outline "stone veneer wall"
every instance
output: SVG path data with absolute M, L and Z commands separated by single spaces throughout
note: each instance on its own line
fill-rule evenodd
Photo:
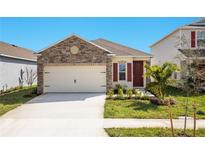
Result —
M 106 80 L 107 90 L 111 88 L 112 84 L 112 57 L 107 55 L 109 54 L 109 53 L 83 40 L 76 36 L 73 36 L 45 50 L 38 56 L 37 61 L 37 67 L 38 81 L 37 86 L 38 84 L 38 88 L 37 90 L 39 94 L 43 93 L 43 83 L 44 85 L 43 76 L 43 69 L 45 65 L 54 64 L 76 64 L 74 65 L 81 64 L 90 64 L 94 65 L 101 64 L 106 64 Z M 79 52 L 76 54 L 72 54 L 69 49 L 73 46 L 75 46 L 79 48 Z
M 150 77 L 146 77 L 146 85 L 145 86 L 149 83 L 151 82 L 151 78 Z M 149 61 L 146 61 L 146 65 L 152 66 L 151 65 L 151 60 L 147 60 Z M 146 69 L 145 66 L 144 69 Z
M 112 88 L 112 56 L 107 56 L 106 69 L 106 84 L 107 90 L 106 88 L 107 91 Z

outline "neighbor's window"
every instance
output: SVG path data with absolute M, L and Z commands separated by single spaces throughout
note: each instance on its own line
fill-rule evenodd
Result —
M 124 63 L 120 64 L 119 65 L 119 80 L 125 80 L 126 74 L 126 67 Z
M 205 47 L 205 31 L 198 31 L 197 34 L 197 46 L 200 47 Z

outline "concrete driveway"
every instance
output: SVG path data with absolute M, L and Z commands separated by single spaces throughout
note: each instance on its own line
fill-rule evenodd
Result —
M 0 136 L 80 136 L 107 136 L 103 128 L 103 113 L 105 98 L 105 94 L 99 93 L 49 93 L 37 97 L 25 104 L 11 111 L 0 117 Z

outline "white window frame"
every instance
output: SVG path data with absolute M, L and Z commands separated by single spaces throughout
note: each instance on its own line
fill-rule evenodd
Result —
M 127 79 L 126 75 L 127 77 L 127 63 L 118 63 L 118 71 L 119 69 L 118 74 L 118 80 L 121 81 L 126 81 Z M 120 78 L 120 73 L 121 71 L 122 72 L 121 70 L 120 72 L 120 65 L 120 64 L 124 64 L 125 66 L 125 71 L 124 70 L 123 72 L 125 72 L 125 78 L 126 79 L 122 80 Z
M 205 30 L 200 30 L 196 31 L 196 35 L 195 33 L 196 37 L 195 35 L 196 41 L 195 39 L 196 48 L 199 48 L 198 43 L 198 32 L 205 32 Z M 205 45 L 201 47 L 201 48 L 205 48 Z M 204 39 L 205 41 L 205 38 Z

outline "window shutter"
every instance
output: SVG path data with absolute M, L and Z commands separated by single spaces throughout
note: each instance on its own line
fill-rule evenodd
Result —
M 132 80 L 132 74 L 131 63 L 127 63 L 127 81 L 131 82 Z
M 118 63 L 113 63 L 113 81 L 117 82 L 118 80 Z
M 195 39 L 196 35 L 195 36 L 196 32 L 195 31 L 191 31 L 191 47 L 194 48 L 195 48 L 196 44 L 196 37 Z

